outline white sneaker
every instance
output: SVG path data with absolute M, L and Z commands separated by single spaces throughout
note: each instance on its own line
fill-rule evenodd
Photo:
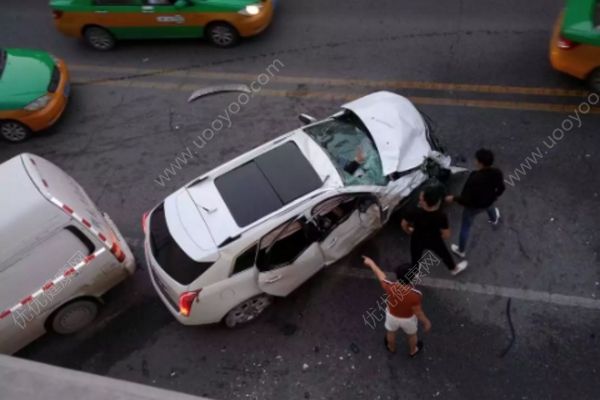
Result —
M 463 260 L 456 265 L 455 269 L 450 271 L 450 273 L 454 276 L 456 276 L 467 268 L 468 262 L 465 260 Z
M 495 225 L 496 225 L 499 223 L 501 215 L 499 209 L 496 207 L 494 207 L 495 220 L 488 220 L 490 224 Z
M 459 247 L 459 246 L 455 244 L 451 244 L 451 251 L 457 255 L 462 258 L 465 258 L 466 256 L 466 251 L 464 252 L 460 252 Z

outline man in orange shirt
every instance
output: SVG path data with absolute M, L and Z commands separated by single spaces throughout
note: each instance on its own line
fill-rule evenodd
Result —
M 418 340 L 417 332 L 418 330 L 418 321 L 422 322 L 424 332 L 428 332 L 431 328 L 431 323 L 421 308 L 422 298 L 422 293 L 413 287 L 409 278 L 410 268 L 399 268 L 396 272 L 398 281 L 394 282 L 387 280 L 385 274 L 371 258 L 363 256 L 364 264 L 369 267 L 373 271 L 380 282 L 387 296 L 386 300 L 387 304 L 385 324 L 386 331 L 385 342 L 387 350 L 393 353 L 396 353 L 396 331 L 401 328 L 406 333 L 408 342 L 409 354 L 412 357 L 416 356 L 423 348 L 423 343 Z

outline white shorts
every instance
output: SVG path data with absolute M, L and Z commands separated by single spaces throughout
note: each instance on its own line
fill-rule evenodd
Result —
M 399 318 L 390 314 L 389 309 L 386 309 L 386 315 L 385 326 L 386 330 L 394 332 L 401 328 L 407 335 L 413 335 L 417 333 L 418 329 L 418 321 L 416 315 L 408 318 Z

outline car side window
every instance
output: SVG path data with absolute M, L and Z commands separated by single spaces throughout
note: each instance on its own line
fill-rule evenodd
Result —
M 349 195 L 343 195 L 328 199 L 317 205 L 313 208 L 312 213 L 313 218 L 321 234 L 321 238 L 325 238 L 332 230 L 347 220 L 352 213 L 357 209 L 357 200 L 355 196 Z
M 129 6 L 140 5 L 139 0 L 94 0 L 93 3 L 94 5 L 103 6 Z
M 283 224 L 263 237 L 260 243 L 260 247 L 257 260 L 257 266 L 260 271 L 267 271 L 290 264 L 317 239 L 316 230 L 315 226 L 311 223 L 307 222 L 306 218 L 295 218 Z
M 234 275 L 245 270 L 254 266 L 255 265 L 257 249 L 258 247 L 258 243 L 255 243 L 249 248 L 244 251 L 236 258 L 233 269 L 231 275 Z

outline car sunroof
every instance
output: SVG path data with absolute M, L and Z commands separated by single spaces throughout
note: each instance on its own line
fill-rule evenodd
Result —
M 283 206 L 304 195 L 313 191 L 322 185 L 322 181 L 312 166 L 302 153 L 294 142 L 290 141 L 227 173 L 215 179 L 215 184 L 238 226 L 243 227 L 277 210 Z

